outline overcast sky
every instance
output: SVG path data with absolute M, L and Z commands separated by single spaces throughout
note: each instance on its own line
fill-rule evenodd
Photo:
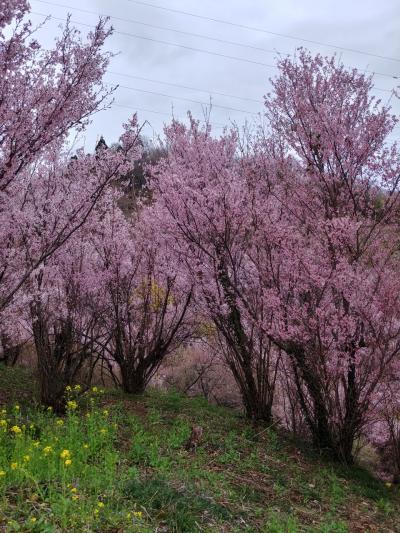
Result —
M 149 138 L 160 134 L 164 123 L 169 121 L 172 115 L 183 119 L 189 108 L 197 118 L 203 118 L 207 105 L 212 100 L 211 121 L 218 131 L 224 124 L 254 119 L 262 110 L 262 97 L 269 89 L 268 79 L 278 72 L 273 67 L 278 54 L 293 54 L 297 47 L 304 46 L 313 51 L 328 55 L 337 52 L 345 64 L 375 72 L 376 95 L 386 102 L 393 87 L 400 84 L 400 0 L 204 0 L 200 2 L 195 0 L 71 0 L 47 1 L 31 0 L 32 21 L 37 22 L 43 18 L 35 13 L 52 15 L 53 19 L 41 30 L 40 37 L 46 47 L 59 31 L 60 18 L 64 19 L 69 11 L 77 27 L 84 33 L 90 29 L 84 25 L 94 25 L 99 14 L 110 15 L 115 32 L 106 45 L 108 50 L 119 53 L 111 62 L 106 78 L 108 82 L 120 85 L 116 93 L 114 106 L 96 117 L 86 134 L 85 147 L 89 150 L 101 133 L 108 142 L 116 141 L 121 131 L 121 124 L 137 109 L 140 120 L 149 122 L 144 131 Z M 399 101 L 392 100 L 396 114 L 400 113 Z M 396 129 L 394 137 L 400 137 L 400 129 Z M 228 24 L 207 18 L 223 20 Z

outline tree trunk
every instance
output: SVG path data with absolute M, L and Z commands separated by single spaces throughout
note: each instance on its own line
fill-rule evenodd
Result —
M 54 412 L 61 413 L 65 412 L 65 402 L 64 393 L 66 384 L 61 373 L 52 348 L 46 323 L 41 314 L 40 309 L 36 308 L 32 323 L 35 346 L 38 360 L 38 375 L 40 391 L 40 400 L 43 405 L 52 408 Z
M 4 363 L 6 367 L 7 366 L 11 367 L 15 366 L 21 354 L 22 350 L 22 344 L 13 345 L 8 335 L 3 332 L 0 337 L 2 349 L 2 354 L 0 357 L 0 362 Z
M 147 383 L 144 376 L 142 372 L 137 371 L 132 365 L 126 364 L 120 365 L 121 373 L 121 383 L 123 391 L 129 394 L 143 394 L 146 388 Z

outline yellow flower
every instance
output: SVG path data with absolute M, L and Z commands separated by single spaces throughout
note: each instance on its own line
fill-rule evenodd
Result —
M 76 401 L 72 400 L 71 400 L 67 402 L 67 408 L 71 410 L 76 410 L 78 406 Z
M 72 493 L 76 493 L 77 492 L 77 488 L 75 487 L 73 487 L 70 489 Z
M 0 422 L 0 427 L 4 427 L 7 426 L 7 421 L 5 419 L 1 419 Z
M 70 456 L 70 451 L 68 449 L 64 449 L 60 454 L 60 456 L 62 459 L 69 458 Z
M 99 501 L 97 505 L 98 505 L 99 508 L 103 508 L 104 507 L 104 503 L 100 501 Z
M 34 517 L 33 517 L 30 519 L 31 523 L 34 523 L 38 520 Z
M 53 409 L 50 405 L 48 408 L 47 406 L 47 411 L 51 412 Z
M 71 499 L 74 501 L 77 501 L 79 498 L 79 496 L 75 494 L 74 494 Z
M 67 459 L 64 464 L 66 465 L 64 466 L 70 466 L 72 464 L 72 460 L 71 459 Z
M 83 448 L 86 449 L 90 448 L 89 447 L 89 446 L 86 442 L 84 445 L 83 443 Z
M 127 519 L 130 519 L 131 517 L 131 513 L 128 512 L 126 516 Z
M 40 441 L 33 441 L 33 446 L 36 448 L 38 448 L 40 444 Z
M 64 423 L 65 422 L 61 419 L 57 419 L 56 423 L 58 426 L 62 426 Z
M 387 482 L 385 484 L 387 488 L 391 488 L 392 484 L 393 483 Z
M 0 477 L 4 477 L 6 474 L 7 473 L 3 470 L 0 470 Z
M 46 456 L 47 455 L 53 451 L 51 446 L 47 446 L 43 448 L 43 452 Z
M 65 390 L 67 391 L 71 391 L 72 389 L 73 388 L 69 385 L 67 386 L 66 386 Z
M 134 512 L 133 513 L 133 514 L 135 518 L 140 518 L 138 519 L 142 518 L 143 514 L 141 511 L 136 511 Z
M 79 391 L 81 390 L 81 387 L 78 383 L 76 386 L 75 384 L 74 390 Z
M 92 392 L 96 393 L 97 391 L 98 393 L 98 389 L 95 385 L 93 388 L 92 386 Z
M 17 462 L 13 462 L 12 464 L 11 462 L 11 469 L 14 470 L 18 468 L 18 464 Z
M 107 429 L 105 428 L 101 428 L 100 431 L 100 433 L 104 434 L 107 433 Z
M 31 458 L 30 457 L 29 455 L 24 455 L 23 458 L 24 462 L 29 462 Z
M 15 405 L 14 408 L 17 412 L 18 411 L 20 410 L 20 406 L 19 405 Z
M 2 409 L 0 412 L 0 416 L 1 414 L 2 416 L 6 414 L 7 410 L 6 412 L 6 409 Z
M 109 413 L 110 412 L 106 409 L 103 410 L 103 415 L 107 417 Z
M 95 515 L 98 515 L 99 514 L 99 510 L 97 509 L 95 509 L 94 512 Z
M 16 425 L 14 425 L 11 429 L 12 432 L 16 434 L 20 434 L 22 431 L 20 427 Z

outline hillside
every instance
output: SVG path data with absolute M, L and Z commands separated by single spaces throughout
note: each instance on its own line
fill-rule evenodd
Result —
M 253 532 L 276 533 L 381 532 L 400 531 L 400 499 L 395 489 L 375 480 L 366 472 L 357 468 L 347 470 L 328 463 L 273 431 L 261 426 L 255 428 L 233 411 L 209 405 L 202 398 L 188 399 L 175 393 L 150 392 L 140 398 L 130 398 L 112 390 L 95 390 L 82 396 L 79 391 L 70 391 L 68 416 L 62 418 L 34 407 L 35 380 L 28 371 L 0 367 L 0 430 L 0 531 L 69 532 Z M 186 451 L 185 446 L 192 424 L 203 427 L 203 439 L 196 451 Z

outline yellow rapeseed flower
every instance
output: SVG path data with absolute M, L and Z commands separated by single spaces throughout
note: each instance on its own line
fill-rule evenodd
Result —
M 135 518 L 140 518 L 138 519 L 142 518 L 143 514 L 141 511 L 136 511 L 134 512 L 133 513 L 133 514 Z
M 43 453 L 46 455 L 50 454 L 53 450 L 51 446 L 47 446 L 43 448 Z
M 71 459 L 67 459 L 64 464 L 66 465 L 64 466 L 70 466 L 72 464 L 72 460 Z
M 76 410 L 78 406 L 77 402 L 73 400 L 71 400 L 67 402 L 67 408 L 71 410 Z
M 65 390 L 69 392 L 70 390 L 71 392 L 72 388 L 69 384 L 68 386 L 66 386 Z
M 107 417 L 109 413 L 110 412 L 106 409 L 103 410 L 103 415 Z
M 104 434 L 107 433 L 107 429 L 105 428 L 101 428 L 100 431 L 100 433 Z
M 93 387 L 92 388 L 92 392 L 94 393 L 98 392 L 98 388 L 95 386 Z
M 75 487 L 73 487 L 70 489 L 72 493 L 76 493 L 77 492 L 77 488 Z
M 3 419 L 1 419 L 0 422 L 0 427 L 4 427 L 7 426 L 7 420 Z
M 98 505 L 99 508 L 103 508 L 105 504 L 101 501 L 99 501 L 97 505 Z
M 33 441 L 33 446 L 36 448 L 38 448 L 40 444 L 40 441 Z
M 10 464 L 12 470 L 14 470 L 18 468 L 18 463 L 16 462 L 12 462 L 11 465 Z
M 68 449 L 64 449 L 60 454 L 60 456 L 62 459 L 69 458 L 70 456 L 70 451 Z
M 56 423 L 58 426 L 62 426 L 64 423 L 65 422 L 61 419 L 57 419 Z
M 24 462 L 29 462 L 31 458 L 30 457 L 29 455 L 24 455 L 23 458 Z
M 79 496 L 75 494 L 74 494 L 71 499 L 74 501 L 77 501 L 79 498 Z
M 78 383 L 76 386 L 75 384 L 74 390 L 79 391 L 81 390 L 81 387 Z
M 31 517 L 30 521 L 32 522 L 30 523 L 34 523 L 38 520 L 34 517 Z
M 21 428 L 17 425 L 13 425 L 15 426 L 12 426 L 11 431 L 12 432 L 16 434 L 20 434 L 22 432 Z
M 7 473 L 3 470 L 0 470 L 0 477 L 4 477 L 6 474 Z
M 89 447 L 90 446 L 86 443 L 84 443 L 83 446 L 84 449 L 88 449 Z
M 47 406 L 47 411 L 51 412 L 53 409 L 50 405 L 48 408 Z
M 18 411 L 20 410 L 20 406 L 19 405 L 15 405 L 14 408 L 17 412 Z

